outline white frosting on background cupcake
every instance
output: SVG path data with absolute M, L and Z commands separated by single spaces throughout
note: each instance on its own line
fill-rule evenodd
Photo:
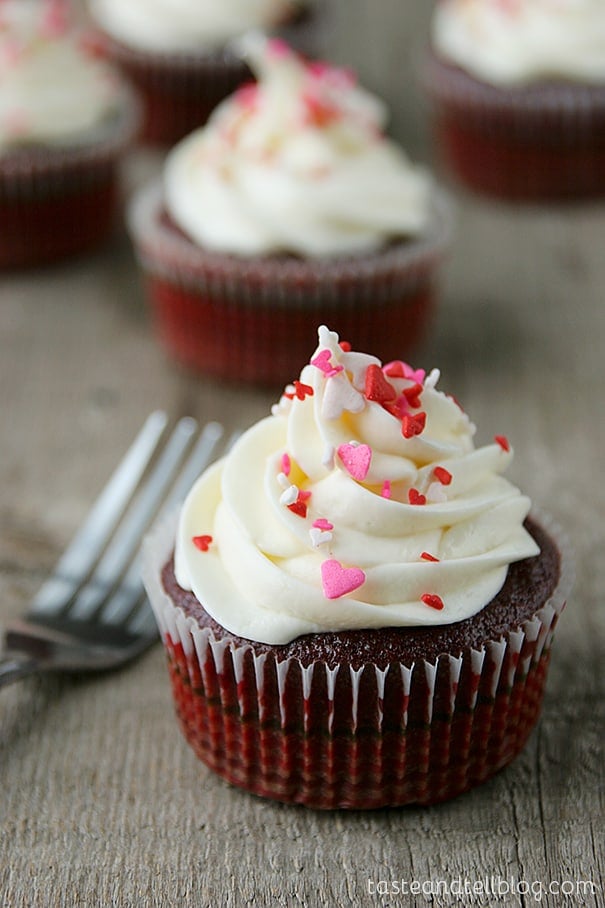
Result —
M 95 128 L 117 107 L 120 91 L 118 82 L 108 66 L 92 56 L 85 46 L 82 34 L 70 24 L 70 9 L 60 0 L 1 0 L 0 5 L 0 151 L 31 143 L 58 144 L 79 138 Z
M 497 85 L 518 84 L 553 77 L 592 82 L 605 81 L 605 2 L 601 0 L 441 0 L 435 11 L 432 30 L 433 46 L 438 53 L 482 80 Z
M 299 6 L 299 0 L 90 0 L 91 12 L 96 20 L 110 35 L 129 46 L 149 51 L 185 51 L 219 46 L 250 29 L 273 27 L 289 16 Z
M 165 204 L 174 221 L 195 242 L 208 249 L 248 256 L 284 251 L 314 257 L 350 254 L 377 249 L 391 238 L 422 235 L 429 220 L 431 182 L 425 170 L 411 164 L 402 150 L 382 134 L 387 114 L 381 102 L 358 86 L 349 72 L 318 63 L 307 64 L 279 40 L 267 42 L 256 36 L 245 43 L 250 64 L 259 82 L 245 87 L 220 105 L 206 126 L 186 138 L 168 156 L 165 173 Z

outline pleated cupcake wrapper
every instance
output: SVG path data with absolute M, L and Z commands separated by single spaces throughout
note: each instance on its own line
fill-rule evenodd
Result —
M 142 136 L 145 140 L 165 145 L 171 145 L 205 123 L 215 107 L 242 84 L 253 79 L 249 67 L 227 47 L 196 52 L 164 52 L 130 47 L 102 32 L 107 55 L 133 83 L 145 101 L 145 119 Z M 315 30 L 306 23 L 293 23 L 275 31 L 291 43 L 308 53 L 316 43 Z
M 373 349 L 384 361 L 405 356 L 423 334 L 433 307 L 438 266 L 449 242 L 451 215 L 449 203 L 442 193 L 434 193 L 431 225 L 425 237 L 396 243 L 381 251 L 353 258 L 321 259 L 270 256 L 247 259 L 201 250 L 163 221 L 161 187 L 156 184 L 145 188 L 134 201 L 129 214 L 130 228 L 146 280 L 160 338 L 172 357 L 196 369 L 229 378 L 285 384 L 298 374 L 314 344 L 318 325 L 324 322 L 359 349 Z
M 111 228 L 118 204 L 118 165 L 122 154 L 132 141 L 140 122 L 139 106 L 129 90 L 125 90 L 120 113 L 108 123 L 91 132 L 86 141 L 75 142 L 69 147 L 32 148 L 0 155 L 0 267 L 19 267 L 48 262 L 90 247 L 102 240 Z
M 121 92 L 118 112 L 101 125 L 80 139 L 76 137 L 66 146 L 53 145 L 37 148 L 33 147 L 0 154 L 0 200 L 30 197 L 43 189 L 44 184 L 56 180 L 58 185 L 72 173 L 87 175 L 105 167 L 114 165 L 132 142 L 140 125 L 141 113 L 139 102 L 129 88 L 124 87 Z
M 562 547 L 561 579 L 551 599 L 519 627 L 477 649 L 455 656 L 446 654 L 409 665 L 333 665 L 320 661 L 305 666 L 295 657 L 278 662 L 271 652 L 257 653 L 252 645 L 219 638 L 184 614 L 164 591 L 159 572 L 170 556 L 174 539 L 174 522 L 158 526 L 146 544 L 144 579 L 169 657 L 175 697 L 183 729 L 198 755 L 225 778 L 258 794 L 317 807 L 373 807 L 414 802 L 429 803 L 453 796 L 490 777 L 519 752 L 538 717 L 553 633 L 572 582 L 567 545 L 551 520 L 540 514 L 540 522 Z M 305 755 L 301 764 L 293 754 L 301 746 Z M 338 763 L 340 769 L 331 773 L 330 765 Z M 343 761 L 349 766 L 343 779 Z
M 531 200 L 576 198 L 604 194 L 605 187 L 605 84 L 545 83 L 514 88 L 491 86 L 432 56 L 425 65 L 425 87 L 434 104 L 437 127 L 437 137 L 447 163 L 462 181 L 472 187 L 498 196 Z

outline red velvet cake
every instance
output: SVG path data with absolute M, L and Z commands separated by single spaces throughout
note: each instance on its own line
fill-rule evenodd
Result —
M 314 339 L 317 323 L 328 321 L 355 345 L 373 349 L 386 360 L 408 353 L 422 336 L 432 315 L 438 269 L 449 238 L 449 206 L 424 169 L 411 164 L 401 150 L 381 133 L 384 112 L 379 101 L 358 87 L 350 73 L 324 64 L 305 62 L 281 42 L 252 43 L 251 57 L 260 81 L 237 92 L 217 109 L 206 126 L 180 143 L 167 158 L 162 184 L 146 187 L 132 203 L 130 226 L 160 341 L 172 359 L 195 371 L 233 380 L 280 385 L 291 379 L 293 364 L 303 364 Z
M 528 512 L 530 501 L 500 475 L 513 456 L 504 436 L 479 449 L 472 442 L 474 427 L 454 399 L 435 389 L 439 375 L 353 352 L 324 327 L 314 356 L 268 418 L 245 432 L 223 461 L 209 468 L 192 488 L 177 522 L 158 526 L 146 544 L 144 578 L 166 649 L 174 699 L 182 731 L 199 757 L 227 780 L 260 795 L 318 808 L 363 808 L 433 803 L 455 796 L 493 776 L 518 754 L 539 717 L 553 632 L 569 591 L 570 567 L 561 534 L 546 516 Z

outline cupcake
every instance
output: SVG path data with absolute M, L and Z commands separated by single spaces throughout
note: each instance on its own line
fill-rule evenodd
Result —
M 108 55 L 124 72 L 144 99 L 145 115 L 142 137 L 150 143 L 171 145 L 205 122 L 219 102 L 250 78 L 250 72 L 241 57 L 232 50 L 231 42 L 249 30 L 277 30 L 300 44 L 302 50 L 308 52 L 313 43 L 314 17 L 310 0 L 181 0 L 89 0 L 90 12 L 104 39 Z
M 512 200 L 561 200 L 604 195 L 605 191 L 605 5 L 599 0 L 441 0 L 435 10 L 432 29 L 432 53 L 427 68 L 427 84 L 434 106 L 437 140 L 449 169 L 465 185 L 485 194 Z
M 548 518 L 530 511 L 530 500 L 501 475 L 511 462 L 513 451 L 504 435 L 479 448 L 473 444 L 474 427 L 455 399 L 436 389 L 440 374 L 354 352 L 332 332 L 322 326 L 317 350 L 269 416 L 243 434 L 223 460 L 210 467 L 193 486 L 176 521 L 158 525 L 145 543 L 144 577 L 166 650 L 174 700 L 181 729 L 198 756 L 226 780 L 259 795 L 318 808 L 368 808 L 443 801 L 483 782 L 511 761 L 522 748 L 539 715 L 554 629 L 569 588 L 569 569 L 559 533 Z
M 355 345 L 372 345 L 385 360 L 405 354 L 421 336 L 431 312 L 437 271 L 448 233 L 447 206 L 424 169 L 411 164 L 401 149 L 383 135 L 385 112 L 381 103 L 359 87 L 349 72 L 320 63 L 306 63 L 283 43 L 255 37 L 245 42 L 249 59 L 258 79 L 222 103 L 205 126 L 177 145 L 167 157 L 163 182 L 145 188 L 133 204 L 130 223 L 161 341 L 174 359 L 191 368 L 225 378 L 282 385 L 292 377 L 293 363 L 302 366 L 314 341 L 317 323 L 328 320 Z
M 137 108 L 130 91 L 106 64 L 95 58 L 93 48 L 72 19 L 67 5 L 59 0 L 2 0 L 0 7 L 0 268 L 19 267 L 51 262 L 88 249 L 104 239 L 113 225 L 117 200 L 117 166 L 137 127 Z

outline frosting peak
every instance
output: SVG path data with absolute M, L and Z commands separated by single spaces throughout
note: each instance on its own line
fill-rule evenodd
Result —
M 474 426 L 454 400 L 436 389 L 439 372 L 424 373 L 398 361 L 383 366 L 377 358 L 343 348 L 336 334 L 320 327 L 318 348 L 298 380 L 288 387 L 271 415 L 242 435 L 225 460 L 211 467 L 196 483 L 182 509 L 175 555 L 176 577 L 183 588 L 192 589 L 206 610 L 233 634 L 268 643 L 285 643 L 304 633 L 360 628 L 444 624 L 470 617 L 488 603 L 502 586 L 510 563 L 537 554 L 537 546 L 522 526 L 531 502 L 500 475 L 512 460 L 512 451 L 504 436 L 479 449 L 473 445 Z M 213 540 L 202 553 L 194 539 Z
M 86 43 L 84 34 L 74 26 L 70 8 L 63 0 L 1 0 L 0 5 L 0 151 L 31 143 L 59 144 L 85 134 L 96 126 L 117 107 L 119 88 L 111 70 L 93 55 L 92 48 Z
M 436 9 L 433 22 L 433 43 L 436 51 L 481 79 L 497 85 L 509 85 L 547 78 L 560 77 L 589 82 L 605 80 L 605 4 L 600 0 L 441 0 Z
M 410 164 L 403 152 L 382 134 L 387 112 L 380 101 L 359 87 L 350 72 L 319 63 L 306 63 L 281 41 L 268 41 L 255 34 L 241 44 L 259 83 L 245 86 L 218 107 L 205 127 L 183 140 L 169 156 L 165 176 L 166 207 L 177 224 L 197 243 L 206 248 L 246 256 L 284 251 L 307 256 L 329 256 L 373 250 L 390 238 L 420 234 L 428 224 L 430 183 L 426 173 Z

